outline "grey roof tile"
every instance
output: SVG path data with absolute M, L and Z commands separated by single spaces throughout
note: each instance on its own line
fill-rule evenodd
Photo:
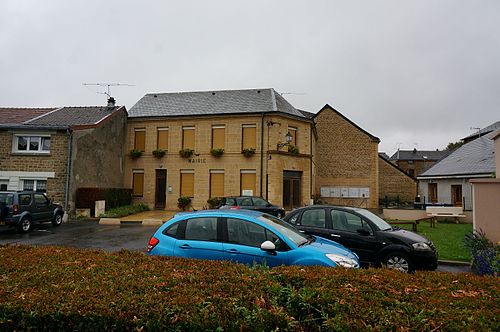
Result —
M 86 107 L 64 107 L 40 117 L 26 123 L 28 125 L 51 125 L 68 126 L 68 127 L 80 125 L 94 125 L 117 110 L 120 107 L 94 106 L 88 106 Z
M 446 157 L 434 165 L 428 170 L 418 176 L 418 178 L 423 178 L 427 177 L 440 176 L 471 175 L 494 173 L 496 166 L 495 166 L 494 143 L 492 139 L 491 141 L 492 134 L 488 134 L 461 146 Z
M 202 116 L 205 115 L 259 113 L 267 113 L 280 112 L 303 118 L 305 117 L 301 112 L 296 109 L 272 88 L 265 89 L 232 90 L 166 93 L 156 93 L 147 94 L 136 103 L 129 111 L 129 118 L 148 117 Z
M 21 124 L 25 122 L 50 112 L 57 108 L 0 108 L 0 124 Z
M 413 149 L 415 150 L 398 150 L 391 156 L 389 160 L 395 160 L 404 161 L 411 160 L 415 161 L 417 160 L 424 161 L 422 160 L 432 161 L 436 161 L 441 159 L 451 153 L 447 150 L 419 150 Z
M 471 139 L 475 139 L 475 137 L 478 137 L 489 133 L 498 129 L 500 129 L 500 121 L 498 121 L 494 123 L 481 129 L 478 131 L 468 136 L 463 138 L 462 140 L 466 141 L 470 141 Z

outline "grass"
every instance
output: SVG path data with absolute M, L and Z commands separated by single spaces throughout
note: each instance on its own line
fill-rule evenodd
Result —
M 150 210 L 148 206 L 142 203 L 134 205 L 128 205 L 115 208 L 108 210 L 103 214 L 100 215 L 100 217 L 105 218 L 118 218 L 145 211 L 146 211 Z
M 438 222 L 435 228 L 431 228 L 429 221 L 419 222 L 417 227 L 418 233 L 430 239 L 435 245 L 437 249 L 439 260 L 446 260 L 470 262 L 471 259 L 470 254 L 464 245 L 464 238 L 466 234 L 472 232 L 472 224 L 461 224 Z M 409 225 L 394 225 L 403 229 L 411 230 L 413 226 Z

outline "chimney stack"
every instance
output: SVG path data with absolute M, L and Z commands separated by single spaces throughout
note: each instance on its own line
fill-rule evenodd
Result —
M 115 107 L 115 103 L 116 103 L 115 99 L 113 97 L 109 97 L 108 99 L 108 103 L 107 106 L 110 107 Z

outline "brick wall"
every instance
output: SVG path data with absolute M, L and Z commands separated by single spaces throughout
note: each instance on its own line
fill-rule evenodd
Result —
M 315 150 L 316 175 L 315 180 L 315 194 L 319 196 L 321 187 L 326 186 L 353 187 L 367 187 L 371 190 L 369 199 L 359 198 L 320 198 L 326 202 L 332 204 L 347 205 L 374 208 L 378 208 L 378 139 L 372 137 L 331 108 L 326 106 L 316 116 L 316 126 L 318 134 Z
M 383 200 L 386 196 L 390 199 L 395 199 L 398 197 L 401 202 L 414 202 L 417 191 L 417 180 L 412 178 L 399 169 L 397 167 L 381 157 L 379 157 L 379 198 Z

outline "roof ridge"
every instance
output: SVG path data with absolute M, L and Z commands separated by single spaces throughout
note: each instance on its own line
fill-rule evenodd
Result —
M 196 93 L 203 93 L 220 92 L 224 92 L 245 91 L 253 91 L 253 90 L 257 91 L 270 90 L 275 90 L 272 88 L 247 88 L 245 89 L 232 89 L 212 90 L 207 90 L 187 91 L 167 92 L 161 92 L 153 93 L 155 92 L 150 93 L 146 93 L 146 95 L 160 95 L 175 94 Z

